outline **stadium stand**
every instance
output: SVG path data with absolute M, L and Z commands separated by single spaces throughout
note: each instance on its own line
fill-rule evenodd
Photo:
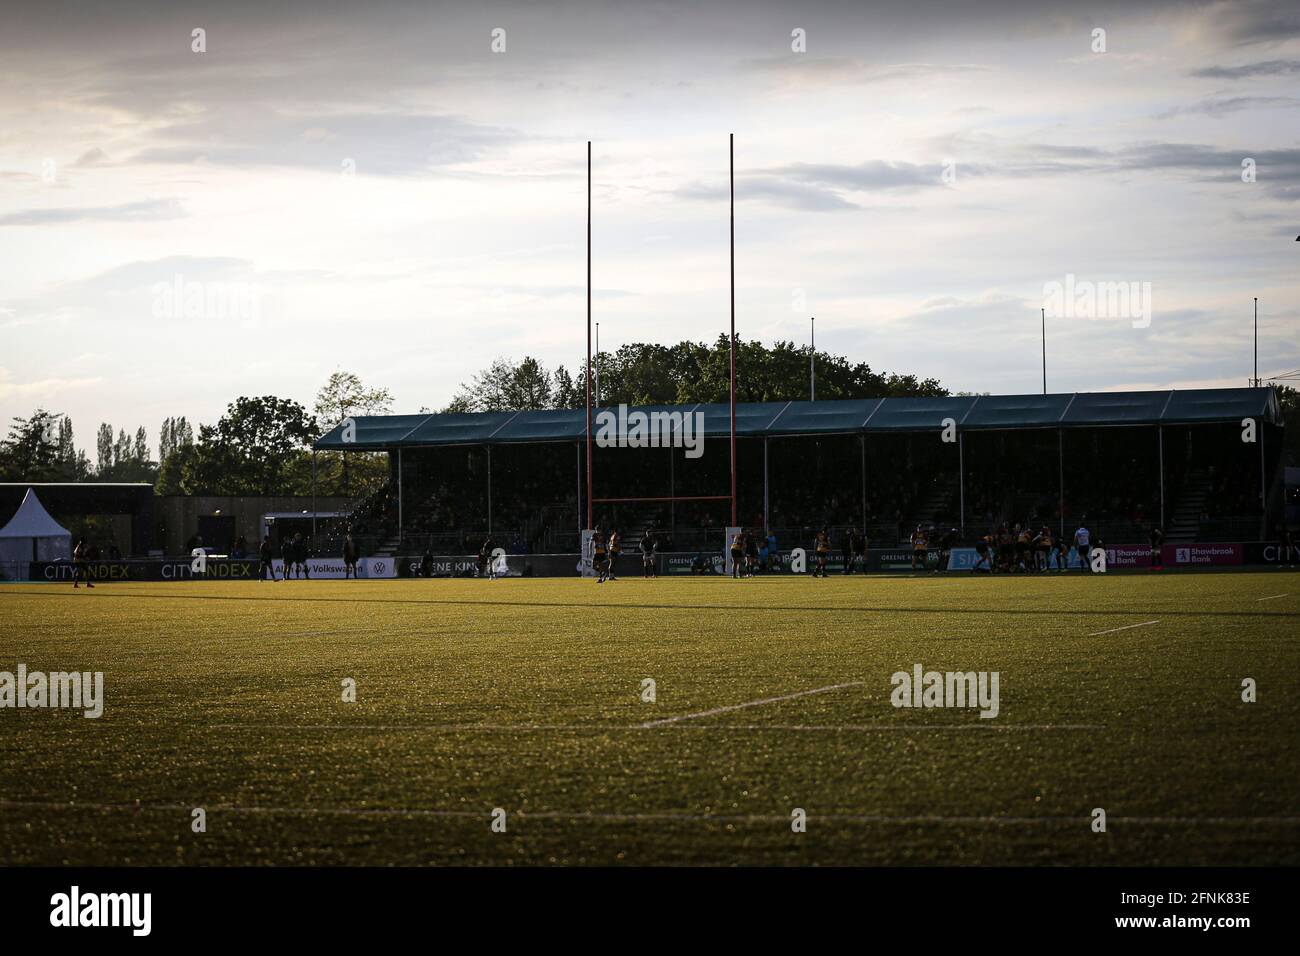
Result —
M 967 540 L 1007 521 L 1066 532 L 1085 519 L 1105 541 L 1142 541 L 1156 524 L 1167 529 L 1171 540 L 1261 540 L 1272 533 L 1282 513 L 1281 416 L 1276 395 L 1270 387 L 1060 394 L 748 403 L 737 405 L 739 511 L 743 525 L 771 530 L 784 545 L 807 542 L 820 526 L 865 528 L 872 543 L 890 547 L 904 541 L 917 524 L 958 530 Z M 557 553 L 577 550 L 585 479 L 585 410 L 580 409 L 358 417 L 320 437 L 313 446 L 319 452 L 386 452 L 390 457 L 389 479 L 327 534 L 339 538 L 349 526 L 369 552 L 473 553 L 489 533 L 510 552 Z M 703 416 L 704 454 L 695 460 L 662 448 L 595 448 L 592 462 L 602 493 L 635 496 L 715 494 L 727 481 L 729 421 L 727 404 L 642 408 Z M 598 521 L 634 532 L 653 526 L 679 551 L 716 546 L 727 520 L 725 501 L 601 505 Z M 1243 440 L 1249 419 L 1256 440 Z

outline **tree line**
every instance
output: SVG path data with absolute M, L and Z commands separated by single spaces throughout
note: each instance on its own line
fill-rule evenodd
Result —
M 769 347 L 757 341 L 737 342 L 737 400 L 743 402 L 786 401 L 809 398 L 811 360 L 814 367 L 818 400 L 949 395 L 936 379 L 876 372 L 865 362 L 852 363 L 848 358 L 779 340 Z M 685 341 L 670 346 L 648 343 L 631 343 L 611 352 L 601 351 L 593 360 L 593 378 L 599 379 L 599 398 L 603 404 L 690 404 L 728 401 L 730 358 L 728 335 L 722 334 L 712 343 Z M 572 374 L 563 364 L 551 371 L 531 356 L 517 362 L 502 357 L 461 385 L 445 411 L 482 411 L 575 408 L 585 406 L 585 358 L 578 361 Z
M 355 374 L 336 371 L 318 393 L 311 411 L 295 400 L 272 396 L 238 397 L 215 424 L 200 424 L 196 432 L 185 416 L 165 418 L 161 424 L 155 458 L 144 425 L 131 433 L 102 422 L 96 433 L 96 462 L 75 445 L 71 418 L 39 407 L 27 418 L 15 417 L 0 447 L 0 482 L 152 482 L 157 494 L 290 496 L 309 494 L 312 486 L 310 442 L 349 415 L 388 413 L 392 399 L 387 389 L 366 387 Z M 317 456 L 317 493 L 324 495 L 350 495 L 388 472 L 383 456 L 327 454 Z

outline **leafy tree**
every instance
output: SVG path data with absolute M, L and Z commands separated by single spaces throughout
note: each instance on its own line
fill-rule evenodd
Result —
M 324 433 L 345 419 L 352 416 L 384 414 L 391 410 L 392 396 L 387 388 L 367 388 L 358 375 L 349 372 L 335 371 L 317 394 L 314 408 L 318 432 Z M 357 453 L 322 453 L 318 465 L 318 485 L 339 490 L 346 495 L 351 493 L 352 471 L 357 465 Z M 359 464 L 364 473 L 363 484 L 387 474 L 387 462 L 378 456 L 360 453 Z
M 159 459 L 160 464 L 166 461 L 168 457 L 177 451 L 194 443 L 193 431 L 185 416 L 175 418 L 169 417 L 164 420 L 160 428 L 159 449 Z
M 357 374 L 335 370 L 317 394 L 314 409 L 319 426 L 323 432 L 333 427 L 349 416 L 385 414 L 391 410 L 392 395 L 387 388 L 367 388 Z
M 553 407 L 554 388 L 551 374 L 535 359 L 526 356 L 519 364 L 505 358 L 497 358 L 483 371 L 474 375 L 470 382 L 463 385 L 444 411 L 454 412 L 543 409 Z
M 155 493 L 159 495 L 174 495 L 186 493 L 183 480 L 188 470 L 193 470 L 197 455 L 196 446 L 192 443 L 173 448 L 159 464 L 155 482 Z
M 89 461 L 84 452 L 76 448 L 74 438 L 72 421 L 70 417 L 64 416 L 59 420 L 57 434 L 57 455 L 60 480 L 71 481 L 81 481 L 87 479 L 91 470 Z
M 113 464 L 113 431 L 111 425 L 101 422 L 97 434 L 97 472 L 102 475 L 108 473 Z
M 62 480 L 63 476 L 60 455 L 60 428 L 62 424 L 58 415 L 39 408 L 27 419 L 14 417 L 8 436 L 0 444 L 0 472 L 6 481 L 33 482 Z M 70 442 L 70 422 L 68 428 Z
M 685 404 L 728 401 L 730 358 L 727 335 L 723 334 L 713 344 L 685 341 L 670 346 L 648 343 L 632 343 L 594 357 L 594 366 L 600 370 L 600 399 L 603 404 Z M 579 363 L 576 379 L 562 366 L 549 375 L 534 359 L 526 358 L 518 364 L 499 358 L 459 390 L 446 411 L 472 411 L 580 407 L 586 402 L 585 360 Z M 737 343 L 737 400 L 742 401 L 789 401 L 809 398 L 809 348 L 782 341 L 766 346 L 756 341 Z M 919 379 L 914 375 L 880 374 L 865 363 L 851 363 L 846 357 L 819 351 L 815 356 L 818 399 L 947 395 L 936 379 Z
M 132 447 L 131 442 L 124 429 L 119 429 L 118 436 L 113 445 L 112 456 L 112 463 L 115 468 L 118 466 L 131 460 L 132 456 Z
M 553 376 L 554 386 L 552 397 L 552 403 L 555 408 L 570 408 L 585 405 L 585 382 L 580 378 L 576 381 L 564 366 L 558 366 Z M 583 373 L 579 369 L 579 377 Z
M 294 460 L 303 454 L 315 435 L 315 421 L 297 401 L 270 396 L 241 397 L 227 406 L 227 411 L 215 426 L 200 426 L 198 441 L 182 465 L 178 487 L 185 494 L 264 495 L 291 494 L 301 490 L 289 480 L 289 469 Z
M 1300 466 L 1300 390 L 1287 386 L 1276 386 L 1284 426 L 1283 441 L 1283 453 L 1285 464 L 1292 467 Z

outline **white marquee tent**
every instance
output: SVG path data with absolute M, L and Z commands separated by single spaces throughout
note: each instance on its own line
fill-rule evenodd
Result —
M 68 559 L 71 554 L 71 533 L 52 518 L 40 502 L 33 489 L 29 488 L 15 514 L 0 531 L 0 565 L 9 577 L 25 578 L 27 574 L 26 562 Z

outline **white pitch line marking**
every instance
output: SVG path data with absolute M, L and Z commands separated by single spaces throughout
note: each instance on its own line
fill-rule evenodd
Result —
M 1261 597 L 1256 599 L 1257 602 L 1267 601 L 1282 598 L 1290 596 L 1286 593 L 1269 596 Z
M 1159 619 L 1137 623 L 1095 632 L 1089 634 L 1086 636 L 1098 636 L 1125 630 L 1159 623 Z
M 751 707 L 775 703 L 856 686 L 864 686 L 866 681 L 854 681 L 768 698 L 733 705 L 729 705 L 698 712 L 646 722 L 637 726 L 642 729 L 666 725 L 688 720 L 701 718 Z
M 814 725 L 762 724 L 665 724 L 657 722 L 630 725 L 622 724 L 486 724 L 464 723 L 389 725 L 357 724 L 210 724 L 209 730 L 271 730 L 389 732 L 402 731 L 427 732 L 580 732 L 603 733 L 619 731 L 636 731 L 666 727 L 684 730 L 805 732 L 948 731 L 1073 731 L 1106 729 L 1104 724 L 1019 724 L 983 722 L 956 724 L 897 724 L 884 722 L 877 724 Z
M 672 812 L 537 811 L 515 810 L 512 815 L 524 820 L 597 821 L 620 823 L 651 822 L 788 823 L 788 814 L 703 814 Z M 394 808 L 241 806 L 228 804 L 208 804 L 209 812 L 254 815 L 376 817 L 403 817 L 484 819 L 489 816 L 487 810 L 452 810 L 429 808 Z M 839 813 L 811 813 L 808 818 L 842 823 L 978 825 L 1085 823 L 1091 819 L 1085 815 L 1004 816 L 1000 815 L 890 815 Z M 0 809 L 68 810 L 188 813 L 192 808 L 189 804 L 79 803 L 63 801 L 0 801 Z M 1142 825 L 1300 825 L 1300 817 L 1196 817 L 1110 816 L 1109 821 Z

